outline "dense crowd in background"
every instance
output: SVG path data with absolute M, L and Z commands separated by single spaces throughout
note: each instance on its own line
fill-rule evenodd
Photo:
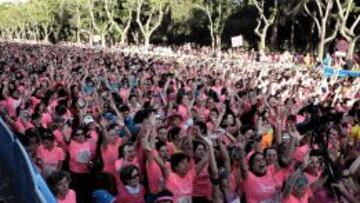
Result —
M 206 58 L 206 54 L 195 54 L 191 57 L 181 57 L 182 53 L 191 55 L 193 51 L 179 50 L 176 56 L 123 52 L 67 46 L 23 44 L 0 42 L 0 115 L 26 147 L 30 156 L 45 179 L 59 203 L 161 202 L 192 203 L 214 202 L 239 203 L 258 203 L 357 202 L 360 198 L 360 78 L 323 77 L 320 67 L 312 66 L 309 58 L 303 55 L 303 60 L 295 60 L 293 55 L 282 55 L 285 60 L 259 60 L 260 54 L 242 51 L 239 58 L 228 53 L 225 58 L 217 57 Z

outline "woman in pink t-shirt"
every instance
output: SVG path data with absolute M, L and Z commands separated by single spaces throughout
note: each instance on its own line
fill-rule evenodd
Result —
M 249 163 L 249 170 L 247 170 L 246 162 L 245 157 L 242 159 L 241 164 L 242 175 L 244 180 L 243 185 L 244 190 L 247 202 L 248 203 L 271 202 L 278 201 L 279 195 L 276 186 L 277 186 L 274 177 L 275 173 L 275 169 L 274 165 L 267 166 L 265 158 L 262 152 L 255 152 L 250 156 Z M 245 155 L 244 151 L 242 155 Z
M 55 138 L 50 131 L 46 133 L 44 133 L 44 136 L 42 136 L 41 144 L 38 149 L 38 157 L 41 159 L 42 163 L 42 174 L 46 177 L 47 177 L 52 173 L 60 170 L 62 166 L 62 164 L 65 158 L 65 154 L 63 150 L 59 147 L 55 145 Z
M 166 166 L 164 162 L 158 161 L 160 167 L 165 178 L 165 185 L 167 189 L 171 191 L 174 195 L 174 201 L 179 203 L 184 202 L 191 202 L 192 198 L 193 190 L 193 183 L 196 175 L 200 174 L 200 173 L 208 162 L 207 156 L 203 157 L 203 159 L 195 166 L 194 162 L 190 158 L 188 154 L 182 153 L 176 153 L 171 156 L 170 162 L 171 164 L 171 171 Z
M 126 78 L 122 80 L 122 87 L 120 89 L 119 94 L 124 103 L 127 103 L 128 102 L 129 92 L 130 94 L 129 86 L 129 82 L 127 78 Z
M 103 171 L 112 174 L 115 178 L 117 175 L 117 171 L 116 173 L 114 162 L 118 159 L 119 155 L 119 148 L 123 142 L 122 141 L 115 129 L 116 128 L 112 128 L 105 132 L 104 133 L 103 142 L 101 146 L 101 154 L 103 162 Z
M 70 157 L 69 162 L 69 167 L 72 177 L 73 182 L 72 182 L 77 195 L 78 199 L 86 202 L 90 202 L 90 193 L 91 195 L 90 188 L 90 170 L 93 165 L 91 158 L 91 145 L 85 136 L 86 132 L 81 128 L 75 130 L 68 148 Z
M 211 196 L 212 192 L 212 186 L 210 180 L 209 167 L 207 166 L 203 168 L 203 169 L 198 176 L 195 177 L 194 182 L 193 198 L 194 202 L 211 202 L 212 198 Z M 194 157 L 195 163 L 201 161 L 203 157 L 205 157 L 207 153 L 205 144 L 199 142 L 198 144 L 197 141 L 194 145 L 195 152 L 194 153 Z
M 51 190 L 54 194 L 56 198 L 58 203 L 75 203 L 77 202 L 76 198 L 76 194 L 73 189 L 69 189 L 70 180 L 70 176 L 67 172 L 61 171 L 54 173 L 47 179 L 47 181 Z
M 120 176 L 122 183 L 123 181 L 123 186 L 121 186 L 119 193 L 116 198 L 115 202 L 118 203 L 145 203 L 145 199 L 144 198 L 145 194 L 145 190 L 143 186 L 143 185 L 140 184 L 140 173 L 138 168 L 134 165 L 130 164 L 121 168 L 120 172 Z
M 190 114 L 190 110 L 192 107 L 194 103 L 194 101 L 190 101 L 189 95 L 186 94 L 182 96 L 178 96 L 177 101 L 178 105 L 177 112 L 182 118 L 183 121 L 185 121 L 189 118 Z
M 170 157 L 168 148 L 165 142 L 161 141 L 158 141 L 155 145 L 156 150 L 152 150 L 150 145 L 153 145 L 153 143 L 149 144 L 149 149 L 147 149 L 146 154 L 147 155 L 146 170 L 148 178 L 149 183 L 149 187 L 151 194 L 156 194 L 165 188 L 165 179 L 163 175 L 160 167 L 157 160 L 159 160 L 166 164 L 165 165 L 167 169 L 170 169 L 170 162 L 168 161 Z
M 136 166 L 140 169 L 140 165 L 139 160 L 136 153 L 134 145 L 131 143 L 125 143 L 125 144 L 121 146 L 119 150 L 122 152 L 118 154 L 120 155 L 118 156 L 123 157 L 118 159 L 112 164 L 114 164 L 115 172 L 115 179 L 119 190 L 121 189 L 122 183 L 120 180 L 120 178 L 119 173 L 122 167 L 126 166 L 131 164 Z

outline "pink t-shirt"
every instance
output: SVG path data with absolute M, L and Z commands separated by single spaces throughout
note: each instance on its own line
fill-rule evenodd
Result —
M 177 110 L 178 114 L 182 117 L 183 121 L 186 121 L 188 118 L 188 111 L 187 107 L 183 105 L 179 105 Z
M 213 86 L 211 89 L 217 93 L 219 97 L 221 94 L 222 86 Z
M 128 161 L 123 159 L 124 158 L 118 159 L 115 161 L 115 169 L 117 172 L 121 170 L 122 167 L 132 164 L 138 167 L 139 169 L 140 167 L 140 165 L 137 157 L 135 157 L 132 161 Z
M 90 142 L 86 141 L 84 143 L 80 143 L 73 140 L 70 142 L 69 149 L 70 158 L 69 163 L 69 168 L 71 172 L 80 173 L 85 173 L 89 172 L 88 163 L 91 159 Z
M 121 88 L 119 94 L 123 102 L 127 102 L 128 100 L 129 93 L 129 89 Z
M 31 108 L 34 110 L 36 107 L 41 101 L 42 100 L 35 98 L 37 97 L 32 96 L 34 97 L 31 97 Z
M 64 200 L 57 199 L 58 203 L 76 203 L 76 192 L 75 194 L 74 190 L 70 189 Z
M 308 184 L 309 186 L 315 182 L 321 177 L 321 173 L 318 173 L 317 176 L 314 176 L 306 172 L 304 174 L 306 177 L 308 181 Z
M 50 113 L 43 113 L 41 117 L 41 123 L 43 127 L 47 129 L 49 124 L 53 122 L 53 121 L 52 117 Z
M 303 162 L 306 155 L 310 150 L 310 147 L 306 144 L 302 146 L 297 148 L 294 153 L 293 157 L 296 161 L 301 162 Z
M 6 105 L 7 111 L 10 116 L 14 118 L 15 116 L 16 118 L 16 109 L 20 106 L 21 102 L 21 100 L 19 99 L 16 100 L 11 97 L 10 97 L 6 99 Z
M 233 167 L 230 174 L 230 182 L 231 188 L 234 192 L 238 186 L 239 187 L 237 184 L 237 178 L 240 173 L 239 174 L 240 168 L 238 167 Z
M 145 190 L 143 186 L 141 184 L 139 193 L 135 195 L 134 194 L 130 194 L 127 189 L 123 186 L 120 188 L 119 193 L 116 198 L 115 202 L 118 203 L 145 203 L 144 197 L 145 195 Z
M 25 123 L 23 122 L 19 119 L 17 119 L 15 124 L 15 128 L 14 130 L 19 133 L 25 133 L 25 131 L 29 129 L 34 128 L 33 124 L 30 122 L 25 122 Z
M 210 181 L 210 177 L 208 169 L 208 166 L 207 166 L 203 168 L 203 169 L 200 173 L 200 174 L 195 177 L 193 187 L 193 196 L 196 197 L 207 197 L 208 200 L 211 200 L 212 189 L 212 185 Z
M 66 142 L 65 141 L 63 132 L 58 129 L 57 129 L 53 131 L 53 135 L 54 135 L 57 146 L 61 147 L 64 151 L 65 152 L 69 151 L 68 150 L 68 146 Z M 71 135 L 71 131 L 69 132 Z M 71 130 L 71 129 L 70 127 L 69 130 Z
M 277 187 L 278 188 L 280 189 L 283 185 L 283 184 L 287 179 L 294 171 L 294 168 L 292 164 L 291 166 L 290 166 L 286 168 L 282 168 L 279 170 L 274 174 L 274 179 L 276 183 Z
M 56 171 L 58 166 L 61 161 L 64 161 L 65 157 L 65 153 L 64 152 L 60 147 L 54 146 L 54 148 L 50 151 L 47 149 L 42 145 L 40 145 L 38 149 L 38 154 L 37 152 L 38 157 L 42 160 L 42 170 L 45 174 L 49 174 L 54 171 Z
M 155 160 L 153 160 L 149 163 L 148 161 L 146 164 L 146 170 L 148 177 L 150 192 L 154 194 L 155 194 L 161 191 L 165 186 L 165 180 L 159 166 Z M 171 170 L 171 167 L 169 162 L 166 162 L 166 165 L 165 165 L 168 170 Z
M 118 137 L 116 143 L 108 143 L 106 147 L 101 149 L 101 153 L 103 161 L 103 171 L 106 172 L 110 173 L 115 175 L 116 172 L 114 163 L 118 158 L 118 154 L 119 156 L 118 150 L 121 144 L 122 144 L 122 140 L 119 138 Z
M 186 202 L 190 201 L 192 196 L 193 190 L 193 184 L 196 173 L 194 167 L 192 167 L 186 175 L 185 177 L 181 177 L 179 176 L 175 173 L 171 171 L 166 181 L 166 188 L 172 192 L 174 196 L 174 201 L 177 202 L 182 202 L 182 201 Z
M 276 201 L 276 182 L 274 181 L 275 167 L 272 165 L 267 167 L 266 173 L 263 177 L 258 177 L 255 175 L 250 171 L 248 172 L 248 176 L 244 181 L 244 190 L 247 202 L 248 203 L 263 203 L 272 202 Z

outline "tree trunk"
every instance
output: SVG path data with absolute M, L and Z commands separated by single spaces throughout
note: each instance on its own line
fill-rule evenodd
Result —
M 150 43 L 150 35 L 146 34 L 148 35 L 144 35 L 144 42 L 145 50 L 147 51 L 149 49 Z
M 295 25 L 294 21 L 291 21 L 291 27 L 290 42 L 290 49 L 293 50 L 294 50 L 295 46 L 295 41 L 294 43 L 295 35 Z
M 93 33 L 94 32 L 90 31 L 89 36 L 89 44 L 92 48 L 93 44 Z
M 260 41 L 258 46 L 259 50 L 264 50 L 266 47 L 266 42 L 267 32 L 270 25 L 268 24 L 266 24 L 262 30 L 260 37 Z
M 352 39 L 349 43 L 349 45 L 347 53 L 347 58 L 351 60 L 352 60 L 354 55 L 354 51 L 356 46 L 357 41 L 360 37 L 360 35 Z
M 221 38 L 220 34 L 217 34 L 215 38 L 216 40 L 216 47 L 218 52 L 222 51 L 221 50 Z
M 266 47 L 266 34 L 264 33 L 263 32 L 260 38 L 260 40 L 258 46 L 259 51 L 262 50 L 264 50 Z
M 80 41 L 81 25 L 81 21 L 80 10 L 79 6 L 77 6 L 76 15 L 76 29 L 77 27 L 76 36 L 76 41 L 79 45 L 81 41 L 81 39 Z
M 106 32 L 103 32 L 101 35 L 101 47 L 104 48 L 106 47 Z
M 325 48 L 324 40 L 321 39 L 318 45 L 317 54 L 318 56 L 317 57 L 318 61 L 322 61 L 324 57 L 324 46 Z
M 318 60 L 321 61 L 323 60 L 324 56 L 325 41 L 326 29 L 326 22 L 323 21 L 321 27 L 320 40 L 318 46 Z
M 278 46 L 277 47 L 278 31 L 278 18 L 276 18 L 272 26 L 272 34 L 270 40 L 271 45 L 272 49 L 276 50 Z
M 120 45 L 124 45 L 126 42 L 127 37 L 127 33 L 124 32 L 121 34 Z

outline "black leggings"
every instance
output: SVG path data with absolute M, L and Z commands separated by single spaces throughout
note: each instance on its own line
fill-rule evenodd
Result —
M 192 203 L 209 203 L 212 202 L 208 200 L 207 197 L 203 196 L 204 197 L 192 197 Z
M 90 177 L 90 173 L 75 173 L 71 172 L 71 188 L 75 190 L 77 199 L 77 203 L 87 203 L 91 202 L 91 186 L 92 186 Z

